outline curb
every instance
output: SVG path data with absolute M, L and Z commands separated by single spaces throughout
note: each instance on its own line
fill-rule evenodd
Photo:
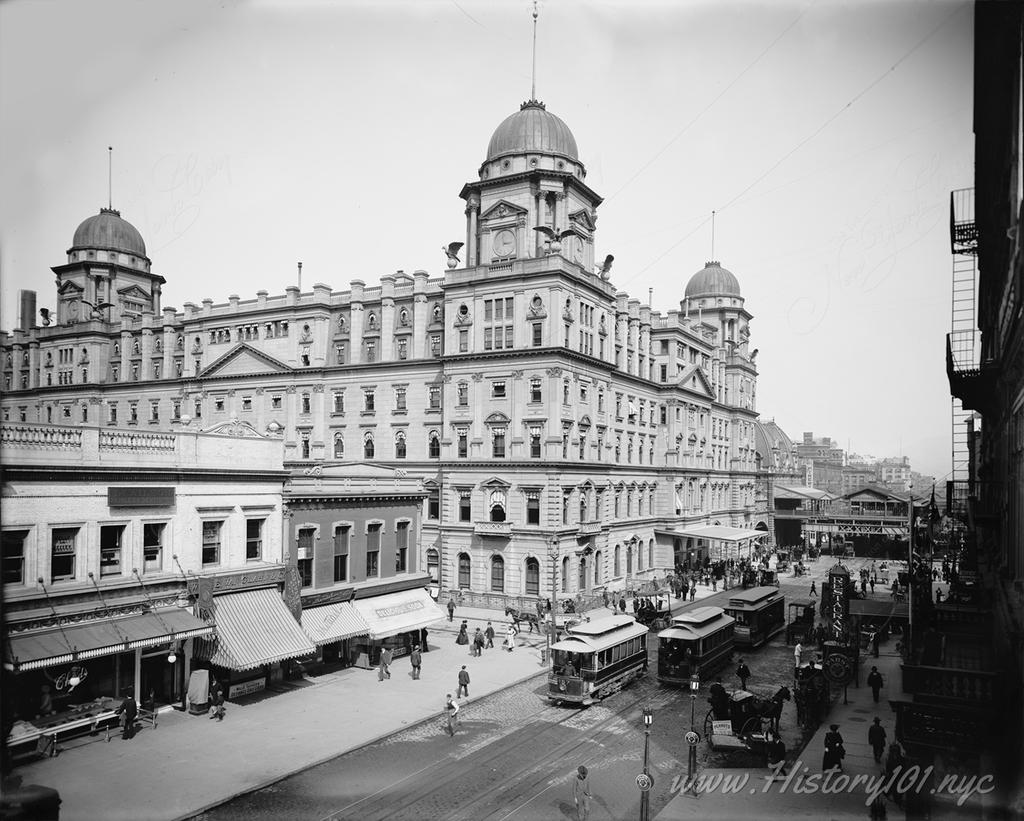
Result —
M 299 773 L 326 763 L 340 757 L 369 747 L 399 732 L 419 727 L 437 719 L 438 715 L 431 715 L 422 719 L 414 721 L 401 727 L 381 734 L 347 749 L 337 752 L 274 777 L 249 788 L 235 792 L 230 795 L 202 807 L 185 815 L 177 816 L 173 821 L 185 821 L 201 816 L 208 811 L 234 800 L 241 796 L 264 789 Z M 546 669 L 513 681 L 478 698 L 478 700 L 503 692 L 515 686 L 547 674 Z

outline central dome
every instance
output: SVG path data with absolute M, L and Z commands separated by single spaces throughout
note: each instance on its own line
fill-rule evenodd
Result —
M 146 254 L 145 244 L 139 231 L 120 216 L 120 212 L 110 208 L 101 208 L 99 214 L 91 216 L 82 222 L 75 231 L 71 250 L 84 248 L 113 250 L 145 258 Z
M 487 153 L 487 161 L 506 155 L 514 154 L 539 153 L 560 155 L 575 161 L 579 160 L 576 142 L 567 125 L 558 117 L 546 111 L 544 104 L 533 99 L 523 103 L 520 110 L 507 118 L 498 126 L 490 140 Z
M 741 296 L 739 282 L 733 273 L 722 267 L 718 261 L 709 261 L 702 270 L 694 274 L 689 281 L 685 290 L 685 297 L 690 298 L 709 296 Z

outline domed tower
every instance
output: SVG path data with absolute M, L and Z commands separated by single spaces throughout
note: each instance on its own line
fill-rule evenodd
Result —
M 466 267 L 558 254 L 589 271 L 593 270 L 593 242 L 597 208 L 602 199 L 585 184 L 586 170 L 580 161 L 576 142 L 567 125 L 540 102 L 530 99 L 499 125 L 489 141 L 486 158 L 479 168 L 479 181 L 466 184 L 459 195 L 466 201 Z
M 65 264 L 51 268 L 57 276 L 58 295 L 57 308 L 57 324 L 70 324 L 92 320 L 119 322 L 122 315 L 140 315 L 146 312 L 160 313 L 160 289 L 165 282 L 164 278 L 151 272 L 151 261 L 146 254 L 145 244 L 139 231 L 112 208 L 101 208 L 100 212 L 84 220 L 75 231 Z
M 746 311 L 738 280 L 732 272 L 722 267 L 719 261 L 708 261 L 704 268 L 694 274 L 686 285 L 684 299 L 680 302 L 681 311 L 692 319 L 696 315 L 702 323 L 711 325 L 717 329 L 719 350 L 711 379 L 718 387 L 720 400 L 747 409 L 756 410 L 756 350 L 751 353 L 749 347 L 751 314 Z

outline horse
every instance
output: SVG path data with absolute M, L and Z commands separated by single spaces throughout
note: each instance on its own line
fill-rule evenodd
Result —
M 510 606 L 506 606 L 505 611 L 505 615 L 512 618 L 513 624 L 518 632 L 520 629 L 520 622 L 524 621 L 528 623 L 530 633 L 534 632 L 535 627 L 537 632 L 541 633 L 540 623 L 538 615 L 534 613 L 520 611 Z
M 758 698 L 755 706 L 760 717 L 769 721 L 769 729 L 775 733 L 779 733 L 779 726 L 783 702 L 791 700 L 792 696 L 790 689 L 783 684 L 770 699 L 764 699 Z

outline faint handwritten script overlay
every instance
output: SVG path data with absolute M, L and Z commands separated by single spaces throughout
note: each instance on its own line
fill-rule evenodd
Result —
M 150 254 L 168 246 L 186 234 L 199 218 L 204 197 L 211 194 L 215 189 L 232 185 L 230 164 L 228 155 L 205 157 L 195 153 L 183 154 L 165 154 L 154 164 L 151 175 L 153 187 L 157 194 L 146 208 L 147 222 L 152 243 Z

